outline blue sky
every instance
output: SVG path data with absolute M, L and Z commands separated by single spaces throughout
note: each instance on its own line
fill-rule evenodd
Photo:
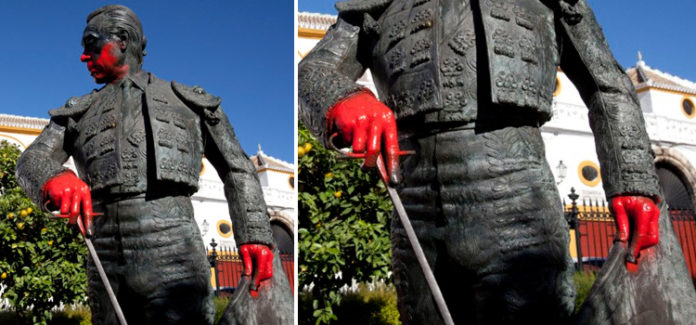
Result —
M 626 68 L 634 66 L 637 61 L 637 52 L 641 51 L 647 65 L 665 72 L 696 82 L 696 26 L 695 21 L 696 1 L 690 0 L 683 1 L 669 0 L 662 1 L 648 0 L 588 0 L 594 12 L 604 31 L 611 48 L 620 64 Z M 336 13 L 331 0 L 298 0 L 298 10 L 332 14 Z
M 258 2 L 250 1 L 121 1 L 140 17 L 148 43 L 143 68 L 166 80 L 172 80 L 191 85 L 200 85 L 209 92 L 223 98 L 222 104 L 245 151 L 251 155 L 257 152 L 257 144 L 261 144 L 265 153 L 289 162 L 294 162 L 293 31 L 293 3 L 289 1 Z M 0 113 L 48 118 L 47 110 L 63 105 L 69 97 L 88 93 L 97 86 L 79 59 L 82 50 L 80 42 L 87 15 L 96 8 L 114 1 L 0 1 L 0 28 L 3 32 L 3 43 L 0 47 L 0 61 L 2 65 L 2 76 L 0 80 Z

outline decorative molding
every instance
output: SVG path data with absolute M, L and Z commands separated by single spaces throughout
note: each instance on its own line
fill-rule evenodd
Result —
M 45 126 L 49 124 L 49 119 L 41 118 L 28 117 L 15 115 L 5 114 L 0 114 L 0 131 L 18 133 L 27 134 L 38 135 Z
M 280 190 L 275 188 L 267 187 L 262 187 L 264 198 L 266 202 L 268 207 L 278 207 L 282 208 L 289 207 L 294 207 L 297 202 L 297 197 L 295 191 L 288 191 Z
M 322 39 L 326 33 L 326 30 L 322 30 L 303 28 L 298 28 L 298 37 L 302 38 L 317 39 Z M 299 55 L 303 56 L 302 54 Z
M 333 15 L 323 14 L 304 12 L 299 12 L 297 16 L 298 28 L 298 32 L 304 29 L 305 30 L 323 31 L 325 32 L 331 25 L 335 24 L 337 20 L 337 16 Z
M 668 143 L 696 145 L 696 122 L 673 119 L 662 116 L 657 116 L 653 114 L 644 114 L 645 122 L 649 137 L 654 142 L 656 141 Z
M 294 175 L 294 171 L 290 171 L 273 168 L 259 168 L 258 170 L 257 168 L 257 173 L 260 173 L 266 171 L 272 171 L 276 172 L 290 175 Z
M 637 84 L 635 87 L 636 89 L 636 93 L 642 93 L 648 91 L 656 91 L 668 93 L 672 94 L 685 95 L 696 95 L 696 91 L 688 88 L 673 86 L 668 85 L 664 84 L 655 83 L 651 81 L 650 82 Z
M 660 142 L 680 144 L 696 145 L 696 121 L 688 121 L 671 118 L 651 113 L 643 113 L 646 129 L 652 142 Z M 555 101 L 553 103 L 553 118 L 541 128 L 545 131 L 573 131 L 592 135 L 589 123 L 587 106 Z

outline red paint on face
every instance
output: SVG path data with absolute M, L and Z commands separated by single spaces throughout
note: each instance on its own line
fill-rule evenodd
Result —
M 79 59 L 83 62 L 86 62 L 88 70 L 97 83 L 109 83 L 120 79 L 127 75 L 129 70 L 129 66 L 123 62 L 121 62 L 124 57 L 124 53 L 122 53 L 116 40 L 111 40 L 103 45 L 99 54 L 84 52 Z

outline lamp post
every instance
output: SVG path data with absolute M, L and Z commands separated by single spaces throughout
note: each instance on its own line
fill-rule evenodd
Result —
M 220 292 L 219 281 L 218 275 L 219 275 L 217 264 L 217 257 L 218 255 L 216 251 L 216 246 L 218 245 L 213 238 L 211 241 L 210 245 L 212 248 L 212 253 L 208 256 L 211 267 L 213 267 L 214 271 L 215 278 L 216 292 L 216 296 L 219 296 Z
M 558 185 L 563 182 L 563 181 L 567 174 L 567 167 L 563 162 L 562 160 L 559 160 L 559 162 L 557 166 L 556 165 L 558 180 L 556 183 L 556 185 Z

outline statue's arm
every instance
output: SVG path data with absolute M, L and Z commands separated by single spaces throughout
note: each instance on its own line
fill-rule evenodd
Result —
M 42 187 L 49 179 L 67 170 L 63 165 L 70 155 L 66 145 L 66 134 L 67 118 L 62 118 L 52 118 L 49 123 L 29 147 L 22 153 L 17 162 L 16 174 L 19 184 L 32 201 L 39 206 L 43 206 Z
M 271 246 L 273 242 L 267 209 L 260 183 L 254 166 L 242 149 L 226 116 L 221 108 L 217 108 L 206 113 L 203 123 L 205 135 L 205 156 L 213 165 L 224 184 L 224 190 L 227 200 L 234 230 L 235 241 L 239 247 L 244 244 L 256 243 Z
M 339 15 L 338 20 L 334 25 L 330 27 L 325 36 L 299 64 L 298 69 L 298 91 L 299 109 L 298 116 L 300 120 L 319 139 L 325 142 L 328 136 L 326 132 L 327 125 L 326 116 L 329 109 L 339 101 L 364 89 L 355 82 L 366 70 L 360 58 L 360 27 L 350 22 L 355 20 Z
M 622 68 L 616 61 L 592 12 L 585 0 L 580 0 L 566 11 L 572 12 L 574 17 L 566 16 L 559 19 L 562 42 L 561 68 L 576 86 L 589 109 L 590 125 L 594 133 L 597 153 L 601 166 L 601 173 L 604 189 L 608 198 L 624 195 L 639 195 L 653 198 L 656 202 L 660 200 L 660 191 L 654 165 L 654 156 L 646 130 L 641 109 L 632 83 Z

